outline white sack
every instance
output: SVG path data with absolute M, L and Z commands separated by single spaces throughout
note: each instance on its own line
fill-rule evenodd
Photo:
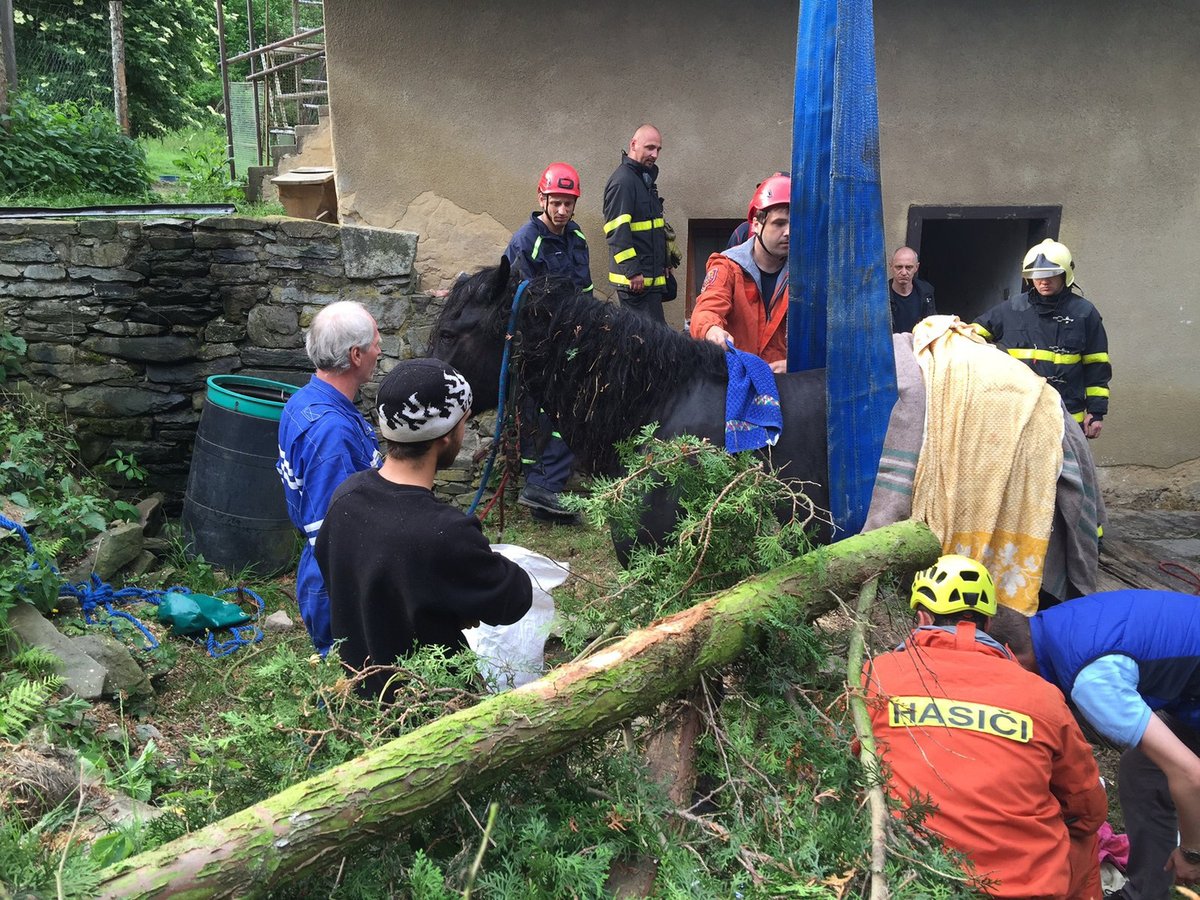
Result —
M 470 647 L 480 658 L 480 672 L 501 691 L 520 686 L 540 678 L 544 669 L 544 648 L 555 613 L 554 601 L 549 592 L 564 582 L 569 574 L 569 564 L 561 563 L 517 545 L 493 544 L 491 549 L 521 566 L 529 575 L 532 585 L 532 606 L 524 617 L 514 624 L 495 626 L 485 624 L 462 631 Z

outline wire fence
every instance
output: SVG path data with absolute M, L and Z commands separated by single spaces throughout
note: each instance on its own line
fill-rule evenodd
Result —
M 32 94 L 45 102 L 75 101 L 110 108 L 114 107 L 111 39 L 108 4 L 97 0 L 13 0 L 14 43 L 18 89 Z M 276 70 L 251 82 L 242 80 L 251 70 L 251 64 L 241 63 L 231 74 L 229 111 L 234 141 L 234 162 L 239 173 L 260 162 L 260 141 L 263 162 L 271 164 L 271 147 L 296 143 L 295 126 L 318 123 L 318 110 L 327 100 L 323 36 L 316 37 L 254 58 L 253 71 L 269 67 Z M 319 2 L 294 3 L 283 0 L 256 1 L 255 43 L 260 46 L 294 33 L 323 25 L 323 9 Z M 243 34 L 228 47 L 231 56 L 249 49 L 242 23 Z
M 79 101 L 112 107 L 113 103 L 113 80 L 107 4 L 92 2 L 79 4 L 66 0 L 19 0 L 13 5 L 14 51 L 16 56 L 18 88 L 30 92 L 46 102 Z
M 254 93 L 255 87 L 248 83 L 231 83 L 230 88 L 230 107 L 233 141 L 233 152 L 235 168 L 239 175 L 244 175 L 248 167 L 259 165 L 259 148 L 258 125 L 255 114 Z

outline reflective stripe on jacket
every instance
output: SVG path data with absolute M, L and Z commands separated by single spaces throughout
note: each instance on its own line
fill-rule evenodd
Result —
M 524 278 L 533 278 L 541 276 L 557 276 L 570 279 L 579 291 L 585 293 L 593 290 L 590 268 L 590 258 L 586 238 L 573 219 L 569 221 L 561 235 L 554 234 L 542 220 L 540 211 L 534 211 L 527 222 L 515 232 L 503 254 Z
M 1089 840 L 1104 820 L 1108 809 L 1093 754 L 1058 689 L 1009 658 L 1003 650 L 977 639 L 974 625 L 962 622 L 956 629 L 920 628 L 896 651 L 878 655 L 864 667 L 863 679 L 874 734 L 888 772 L 890 793 L 905 807 L 917 797 L 931 800 L 936 809 L 924 822 L 952 847 L 971 857 L 977 874 L 994 880 L 987 895 L 1002 898 L 1067 898 L 1071 883 L 1084 873 L 1070 872 L 1069 839 Z
M 1107 336 L 1099 313 L 1091 302 L 1067 289 L 1046 301 L 1032 289 L 994 307 L 978 319 L 975 325 L 986 339 L 1027 364 L 1059 391 L 1069 412 L 1082 423 L 1085 412 L 1090 412 L 1094 418 L 1102 418 L 1108 413 L 1109 383 L 1112 373 L 1109 357 Z
M 634 161 L 623 151 L 621 163 L 607 181 L 604 193 L 604 229 L 609 251 L 609 281 L 620 291 L 627 291 L 634 276 L 642 274 L 647 290 L 661 290 L 666 286 L 667 244 L 663 206 L 656 187 L 657 166 L 645 166 Z

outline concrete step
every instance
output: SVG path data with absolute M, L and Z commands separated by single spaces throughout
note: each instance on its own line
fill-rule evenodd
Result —
M 297 125 L 295 129 L 296 146 L 302 148 L 306 139 L 320 131 L 323 126 L 319 125 Z
M 260 202 L 264 195 L 264 185 L 269 185 L 269 179 L 277 174 L 277 168 L 273 166 L 252 166 L 247 168 L 247 185 L 246 189 L 247 199 L 251 202 Z

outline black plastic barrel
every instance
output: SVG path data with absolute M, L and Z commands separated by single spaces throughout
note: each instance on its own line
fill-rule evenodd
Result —
M 231 573 L 251 569 L 259 576 L 275 575 L 290 563 L 297 533 L 288 516 L 282 484 L 274 466 L 278 458 L 278 429 L 283 407 L 297 387 L 273 381 L 237 375 L 221 375 L 208 378 L 208 388 L 196 437 L 184 501 L 182 528 L 186 550 Z

